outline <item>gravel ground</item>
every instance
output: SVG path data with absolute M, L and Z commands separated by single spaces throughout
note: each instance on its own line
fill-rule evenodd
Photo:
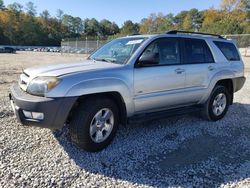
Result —
M 36 58 L 42 62 L 69 61 L 82 59 L 81 57 L 36 53 L 22 53 L 14 55 L 0 55 L 0 107 L 0 187 L 109 187 L 202 187 L 250 187 L 250 78 L 250 71 L 245 72 L 248 78 L 244 89 L 235 95 L 235 104 L 231 106 L 227 115 L 223 120 L 214 123 L 205 121 L 195 114 L 169 118 L 168 119 L 129 125 L 127 128 L 121 127 L 113 143 L 106 149 L 98 153 L 88 153 L 77 148 L 71 144 L 67 129 L 55 132 L 49 130 L 32 127 L 24 127 L 17 123 L 10 108 L 7 97 L 8 86 L 15 81 L 17 76 L 20 72 L 20 61 L 25 60 L 24 67 L 34 64 L 33 60 Z M 246 65 L 250 67 L 250 58 Z

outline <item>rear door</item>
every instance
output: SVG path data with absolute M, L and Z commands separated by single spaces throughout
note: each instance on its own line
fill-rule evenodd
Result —
M 194 103 L 195 103 L 199 102 L 204 94 L 205 94 L 208 87 L 209 82 L 213 74 L 215 74 L 216 70 L 217 67 L 209 47 L 206 42 L 206 41 L 202 39 L 188 38 L 183 38 L 182 40 L 183 62 L 183 66 L 186 71 L 186 81 L 185 83 L 187 95 L 186 96 L 188 101 Z

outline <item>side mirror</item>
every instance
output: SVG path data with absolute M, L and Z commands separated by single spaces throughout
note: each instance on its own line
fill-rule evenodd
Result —
M 159 53 L 153 53 L 149 52 L 151 53 L 146 53 L 142 55 L 139 59 L 137 63 L 137 67 L 141 67 L 151 65 L 155 65 L 159 64 Z

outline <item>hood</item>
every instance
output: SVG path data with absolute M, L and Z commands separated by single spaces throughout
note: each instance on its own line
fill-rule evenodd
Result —
M 113 68 L 121 66 L 122 65 L 111 63 L 104 62 L 98 61 L 86 60 L 84 61 L 72 63 L 56 64 L 54 64 L 39 66 L 32 67 L 24 70 L 24 74 L 25 73 L 30 76 L 29 77 L 46 76 L 60 76 L 76 72 L 86 72 L 98 70 L 102 69 L 106 69 Z

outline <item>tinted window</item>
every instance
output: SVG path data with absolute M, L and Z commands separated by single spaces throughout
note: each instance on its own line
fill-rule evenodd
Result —
M 159 39 L 155 41 L 148 46 L 144 52 L 141 57 L 152 56 L 157 57 L 158 59 L 158 65 L 169 65 L 180 64 L 179 41 L 178 43 L 178 40 L 174 38 L 166 38 L 162 39 Z M 156 63 L 152 63 L 155 65 L 156 65 Z
M 216 45 L 221 51 L 227 59 L 227 60 L 232 61 L 239 61 L 240 59 L 240 57 L 236 48 L 234 44 L 225 42 L 221 42 L 215 41 L 214 42 Z
M 213 57 L 209 48 L 204 40 L 196 39 L 185 39 L 184 42 L 184 63 L 189 64 L 208 63 L 213 63 L 214 61 Z

